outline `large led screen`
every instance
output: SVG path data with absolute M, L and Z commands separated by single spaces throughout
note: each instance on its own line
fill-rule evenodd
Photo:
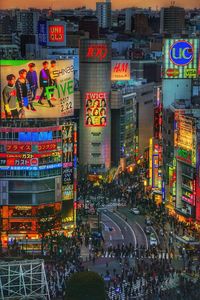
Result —
M 85 94 L 85 126 L 90 127 L 105 127 L 107 122 L 107 109 L 108 101 L 107 103 L 108 97 L 108 93 L 104 92 L 89 92 Z
M 27 60 L 3 60 L 1 63 L 1 119 L 7 119 L 52 118 L 72 116 L 74 112 L 74 68 L 72 60 L 34 60 L 29 61 Z
M 196 78 L 197 76 L 198 63 L 199 47 L 199 39 L 164 39 L 163 56 L 163 72 L 162 77 L 166 79 L 179 79 Z

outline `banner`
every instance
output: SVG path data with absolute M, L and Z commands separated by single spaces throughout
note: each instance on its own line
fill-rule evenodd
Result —
M 55 118 L 72 116 L 74 112 L 74 68 L 72 60 L 45 61 L 37 60 L 33 61 L 13 60 L 3 60 L 1 63 L 1 119 L 15 119 L 22 118 L 20 119 L 39 118 Z

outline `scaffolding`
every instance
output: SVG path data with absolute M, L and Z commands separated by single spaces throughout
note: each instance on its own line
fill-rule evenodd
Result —
M 50 300 L 50 296 L 44 265 L 44 260 L 38 259 L 33 260 L 10 261 L 8 262 L 4 261 L 0 262 L 0 300 L 23 300 L 27 299 L 40 300 Z

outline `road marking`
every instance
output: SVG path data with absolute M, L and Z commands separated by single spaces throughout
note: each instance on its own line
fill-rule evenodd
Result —
M 120 219 L 128 226 L 132 233 L 134 240 L 135 244 L 135 248 L 137 244 L 137 241 L 135 233 L 131 226 L 120 216 L 116 213 L 114 213 L 115 215 L 116 216 Z
M 121 231 L 121 230 L 118 224 L 114 221 L 113 220 L 113 219 L 109 217 L 109 216 L 104 213 L 102 214 L 109 219 L 113 224 L 115 224 L 119 231 Z
M 145 237 L 146 244 L 146 248 L 148 251 L 148 240 L 146 235 L 143 229 L 139 223 L 137 222 L 135 222 L 139 228 L 140 228 L 143 233 Z
M 152 225 L 151 227 L 155 234 L 158 242 L 158 244 L 160 244 L 160 240 L 157 233 L 153 227 Z

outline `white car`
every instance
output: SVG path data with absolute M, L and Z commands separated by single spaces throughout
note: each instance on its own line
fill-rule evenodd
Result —
M 158 242 L 154 233 L 151 233 L 150 238 L 150 246 L 157 246 L 158 244 Z
M 135 207 L 136 208 L 132 208 L 131 211 L 133 214 L 137 215 L 141 214 L 140 213 L 139 209 Z

